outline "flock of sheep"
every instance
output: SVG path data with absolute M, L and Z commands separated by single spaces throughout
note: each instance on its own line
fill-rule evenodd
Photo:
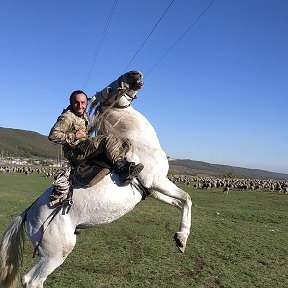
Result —
M 175 183 L 183 183 L 189 185 L 193 184 L 195 188 L 200 189 L 213 189 L 217 188 L 222 189 L 225 194 L 228 194 L 229 190 L 233 189 L 236 190 L 267 190 L 275 192 L 282 193 L 288 195 L 288 180 L 279 180 L 269 179 L 265 180 L 261 179 L 236 179 L 226 178 L 204 177 L 200 177 L 188 175 L 179 175 L 175 174 L 173 175 L 169 175 L 168 178 Z
M 45 174 L 46 177 L 51 177 L 55 175 L 56 175 L 59 170 L 59 168 L 44 167 L 40 166 L 39 167 L 25 166 L 0 166 L 0 173 L 22 173 L 26 175 L 34 173 L 41 174 Z
M 282 193 L 288 195 L 288 180 L 279 180 L 269 179 L 265 180 L 261 179 L 234 179 L 226 178 L 204 177 L 194 176 L 183 174 L 171 174 L 167 177 L 175 183 L 183 183 L 188 185 L 192 185 L 198 189 L 223 189 L 223 191 L 226 195 L 231 189 L 238 190 L 267 190 L 275 192 Z M 43 174 L 47 177 L 52 177 L 58 173 L 59 168 L 53 167 L 46 167 L 38 166 L 40 167 L 20 166 L 0 166 L 0 173 L 23 173 L 27 175 L 32 173 Z

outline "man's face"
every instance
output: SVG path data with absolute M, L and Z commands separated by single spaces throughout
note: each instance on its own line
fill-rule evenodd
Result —
M 72 108 L 74 112 L 77 116 L 82 116 L 84 113 L 86 109 L 87 105 L 87 98 L 85 94 L 81 93 L 75 95 L 72 100 Z

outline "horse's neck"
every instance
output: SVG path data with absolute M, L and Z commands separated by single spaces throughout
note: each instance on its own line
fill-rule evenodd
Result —
M 104 118 L 101 122 L 100 128 L 97 134 L 109 133 L 113 134 L 117 134 L 123 137 L 129 138 L 135 142 L 139 142 L 147 145 L 160 148 L 160 144 L 155 130 L 148 120 L 140 113 L 130 106 L 123 109 L 116 108 L 112 108 L 109 112 L 103 111 Z

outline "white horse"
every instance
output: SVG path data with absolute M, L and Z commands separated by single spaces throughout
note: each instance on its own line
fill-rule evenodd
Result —
M 133 209 L 142 200 L 142 194 L 132 185 L 122 186 L 119 180 L 118 175 L 112 172 L 94 186 L 89 188 L 73 187 L 73 203 L 68 212 L 51 206 L 50 197 L 53 187 L 49 188 L 28 208 L 18 216 L 14 220 L 3 235 L 0 251 L 0 287 L 16 287 L 18 283 L 18 272 L 22 258 L 25 229 L 37 252 L 39 260 L 33 268 L 22 277 L 22 286 L 29 288 L 41 288 L 48 275 L 63 263 L 76 244 L 75 230 L 88 228 L 101 224 L 109 223 L 121 217 Z M 185 248 L 187 239 L 190 232 L 192 203 L 189 195 L 170 182 L 166 176 L 168 171 L 168 163 L 167 158 L 160 145 L 155 131 L 146 118 L 132 108 L 130 104 L 136 95 L 136 92 L 130 89 L 135 81 L 139 83 L 143 76 L 140 72 L 132 71 L 121 76 L 118 80 L 113 82 L 109 87 L 98 93 L 93 98 L 94 104 L 99 103 L 97 108 L 99 133 L 116 133 L 132 140 L 133 148 L 127 156 L 128 160 L 143 163 L 145 167 L 139 175 L 140 182 L 150 191 L 151 196 L 164 202 L 178 207 L 182 212 L 180 227 L 179 231 L 175 234 L 176 243 L 182 253 Z

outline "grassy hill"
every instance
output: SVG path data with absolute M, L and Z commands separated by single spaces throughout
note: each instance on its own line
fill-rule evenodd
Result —
M 205 177 L 208 176 L 220 177 L 225 174 L 231 172 L 238 175 L 242 178 L 259 179 L 288 179 L 288 174 L 279 173 L 273 172 L 257 169 L 252 169 L 230 166 L 226 165 L 214 164 L 206 163 L 208 162 L 195 161 L 187 159 L 180 160 L 178 159 L 170 159 L 169 162 L 170 170 L 171 172 L 187 174 L 201 176 Z
M 57 158 L 58 147 L 54 144 L 48 140 L 47 136 L 42 135 L 36 132 L 16 129 L 0 127 L 0 155 L 5 157 L 10 156 L 14 157 L 41 158 Z
M 0 155 L 6 157 L 12 155 L 13 157 L 42 158 L 50 158 L 55 159 L 59 150 L 59 146 L 54 144 L 48 140 L 47 136 L 42 135 L 36 132 L 16 129 L 0 127 Z M 256 169 L 251 169 L 224 165 L 214 164 L 186 159 L 182 160 L 176 159 L 169 159 L 170 171 L 177 173 L 184 173 L 192 175 L 205 176 L 211 176 L 220 177 L 224 174 L 232 172 L 244 178 L 271 179 L 288 179 L 288 174 L 277 173 Z

